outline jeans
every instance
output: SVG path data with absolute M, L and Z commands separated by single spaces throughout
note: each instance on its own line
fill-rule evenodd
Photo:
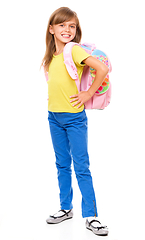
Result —
M 84 109 L 82 112 L 76 113 L 66 113 L 62 112 L 58 113 L 54 112 L 48 112 L 48 117 L 52 141 L 56 158 L 56 164 L 58 176 L 58 181 L 60 192 L 60 201 L 61 209 L 69 210 L 73 208 L 72 201 L 73 195 L 72 180 L 71 176 L 72 172 L 71 168 L 72 160 L 74 165 L 74 169 L 78 183 L 82 196 L 82 216 L 85 217 L 98 216 L 95 195 L 92 180 L 91 174 L 89 168 L 89 158 L 87 144 L 88 140 L 87 127 L 87 117 Z

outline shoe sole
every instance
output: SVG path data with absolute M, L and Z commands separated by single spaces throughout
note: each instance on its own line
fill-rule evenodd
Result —
M 95 230 L 91 228 L 87 227 L 86 228 L 91 231 L 96 235 L 101 236 L 108 236 L 108 232 L 106 233 L 101 233 L 103 234 L 99 233 L 101 234 L 95 232 Z
M 69 218 L 65 218 L 57 222 L 50 222 L 46 221 L 47 224 L 58 224 L 62 222 L 73 218 L 74 217 L 67 217 Z

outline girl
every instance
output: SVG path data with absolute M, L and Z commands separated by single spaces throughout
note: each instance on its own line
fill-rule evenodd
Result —
M 108 67 L 88 54 L 79 46 L 74 46 L 72 50 L 72 56 L 77 68 L 80 81 L 81 81 L 81 77 L 85 64 L 95 69 L 97 72 L 95 79 L 89 90 L 78 93 L 77 87 L 75 81 L 70 78 L 65 66 L 63 56 L 63 49 L 66 44 L 71 41 L 80 43 L 82 33 L 78 18 L 75 12 L 65 7 L 63 7 L 56 10 L 51 16 L 48 25 L 46 35 L 46 52 L 42 62 L 45 72 L 49 76 L 48 85 L 48 94 L 49 98 L 48 105 L 48 117 L 51 135 L 56 158 L 56 164 L 58 175 L 58 180 L 60 191 L 60 202 L 61 210 L 51 216 L 46 220 L 48 224 L 53 223 L 59 223 L 65 220 L 73 217 L 73 207 L 72 203 L 73 191 L 71 183 L 71 164 L 73 160 L 75 173 L 82 196 L 82 214 L 83 218 L 86 218 L 86 227 L 98 235 L 107 235 L 108 231 L 107 227 L 101 225 L 97 217 L 98 217 L 95 194 L 94 191 L 91 174 L 89 168 L 89 159 L 87 147 L 87 119 L 84 107 L 84 103 L 89 100 L 100 86 L 104 79 L 108 71 Z

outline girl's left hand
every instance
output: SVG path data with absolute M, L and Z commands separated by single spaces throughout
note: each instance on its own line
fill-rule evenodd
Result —
M 74 106 L 78 105 L 77 109 L 78 108 L 79 108 L 92 97 L 90 95 L 88 92 L 88 91 L 83 91 L 78 94 L 70 96 L 70 98 L 72 98 L 74 99 L 70 101 L 70 103 L 75 102 L 72 106 L 74 107 Z

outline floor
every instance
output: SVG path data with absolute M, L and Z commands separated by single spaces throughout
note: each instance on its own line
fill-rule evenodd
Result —
M 145 220 L 145 203 L 144 184 L 145 180 L 144 169 L 144 141 L 138 141 L 141 137 L 144 120 L 140 118 L 141 123 L 137 128 L 133 128 L 135 121 L 129 126 L 127 123 L 131 123 L 131 117 L 133 120 L 134 110 L 126 124 L 119 109 L 114 112 L 113 103 L 109 108 L 102 112 L 98 112 L 91 111 L 87 113 L 89 121 L 89 144 L 90 168 L 92 174 L 97 203 L 99 218 L 101 222 L 109 227 L 109 235 L 106 237 L 98 237 L 85 228 L 85 221 L 81 216 L 81 195 L 79 190 L 74 172 L 72 177 L 74 194 L 73 200 L 74 214 L 74 218 L 57 225 L 47 225 L 46 220 L 50 214 L 53 214 L 59 210 L 59 192 L 57 180 L 57 175 L 55 167 L 55 158 L 52 146 L 47 119 L 44 122 L 45 116 L 45 111 L 42 112 L 42 116 L 35 114 L 31 109 L 28 119 L 26 115 L 17 115 L 19 122 L 13 117 L 3 130 L 3 147 L 1 148 L 0 185 L 0 239 L 5 240 L 48 240 L 51 236 L 53 240 L 86 240 L 90 239 L 123 240 L 133 239 L 145 240 L 144 226 Z M 107 136 L 101 133 L 106 130 L 101 128 L 96 128 L 96 119 L 99 126 L 105 126 L 106 120 L 110 128 L 107 128 Z M 117 125 L 120 120 L 120 127 Z M 6 138 L 10 131 L 9 138 Z
M 95 235 L 90 231 L 85 228 L 85 221 L 81 216 L 81 195 L 79 190 L 74 172 L 72 177 L 74 194 L 73 200 L 74 214 L 74 218 L 57 225 L 47 225 L 46 220 L 50 214 L 53 214 L 59 210 L 59 192 L 57 180 L 57 175 L 55 167 L 55 158 L 52 146 L 47 119 L 44 122 L 45 116 L 45 111 L 42 112 L 42 116 L 37 115 L 31 110 L 29 115 L 32 118 L 22 115 L 18 115 L 19 122 L 13 117 L 3 130 L 3 146 L 1 150 L 0 185 L 0 239 L 5 240 L 47 240 L 51 237 L 55 240 L 86 240 L 90 239 L 123 240 L 133 239 L 145 240 L 144 226 L 145 218 L 145 205 L 144 184 L 145 180 L 144 171 L 144 141 L 135 141 L 142 135 L 143 118 L 140 118 L 141 123 L 133 132 L 134 121 L 131 126 L 124 122 L 124 118 L 120 118 L 122 114 L 119 109 L 115 115 L 113 104 L 103 112 L 98 112 L 91 111 L 87 113 L 89 121 L 89 144 L 90 168 L 92 174 L 97 203 L 99 218 L 101 222 L 109 227 L 109 235 L 106 237 L 100 237 Z M 101 133 L 106 130 L 101 128 L 96 128 L 96 118 L 98 125 L 106 126 L 106 119 L 110 128 L 107 128 L 107 136 Z M 128 121 L 128 124 L 134 114 L 134 110 Z M 10 130 L 11 135 L 6 138 Z M 118 127 L 118 121 L 120 121 L 120 127 Z
M 81 197 L 74 174 L 73 175 L 74 197 L 73 206 L 74 204 L 74 218 L 70 220 L 65 221 L 60 224 L 54 225 L 47 225 L 45 219 L 51 214 L 55 213 L 59 208 L 59 202 L 57 196 L 57 185 L 55 181 L 49 185 L 48 182 L 41 184 L 46 176 L 41 176 L 41 180 L 35 178 L 36 172 L 39 171 L 35 169 L 33 178 L 28 174 L 24 182 L 20 179 L 15 178 L 15 184 L 12 180 L 12 183 L 6 183 L 12 186 L 14 184 L 13 188 L 8 191 L 5 187 L 5 202 L 3 196 L 1 199 L 0 230 L 0 239 L 5 240 L 48 240 L 51 236 L 53 240 L 91 240 L 95 239 L 99 240 L 103 239 L 108 240 L 121 240 L 136 239 L 143 240 L 145 239 L 144 228 L 144 222 L 145 218 L 143 206 L 143 200 L 139 196 L 133 200 L 131 190 L 130 194 L 126 195 L 126 189 L 124 189 L 125 196 L 121 198 L 114 181 L 114 188 L 106 185 L 102 182 L 102 186 L 106 192 L 102 191 L 98 187 L 98 192 L 100 193 L 100 197 L 98 197 L 98 205 L 100 218 L 101 222 L 109 227 L 109 235 L 106 237 L 100 237 L 95 235 L 90 231 L 85 228 L 85 219 L 82 219 L 81 214 Z M 106 191 L 108 186 L 110 193 Z M 96 184 L 95 177 L 94 179 L 94 186 Z M 122 189 L 120 189 L 121 193 L 122 195 Z M 19 185 L 21 182 L 21 188 Z M 49 191 L 46 191 L 48 187 Z
M 143 1 L 136 4 L 136 1 L 121 1 L 119 5 L 117 1 L 97 1 L 97 11 L 92 8 L 88 12 L 88 4 L 84 4 L 82 12 L 82 2 L 64 0 L 52 3 L 48 0 L 34 1 L 8 1 L 1 3 L 2 10 L 0 15 L 3 25 L 1 29 L 1 53 L 0 90 L 1 115 L 0 122 L 0 240 L 98 240 L 102 239 L 109 240 L 145 240 L 145 190 L 145 150 L 145 103 L 144 58 L 145 54 L 144 13 Z M 73 174 L 73 182 L 74 196 L 73 200 L 74 212 L 74 218 L 57 225 L 46 225 L 46 218 L 59 210 L 59 203 L 57 179 L 55 164 L 55 159 L 51 142 L 47 118 L 47 87 L 43 71 L 38 71 L 45 51 L 45 35 L 48 18 L 53 11 L 62 5 L 68 6 L 78 13 L 83 31 L 83 42 L 94 42 L 98 49 L 102 49 L 109 54 L 113 69 L 110 78 L 113 86 L 111 104 L 104 111 L 96 110 L 88 111 L 89 147 L 90 165 L 96 197 L 99 216 L 100 221 L 109 227 L 109 235 L 105 237 L 98 237 L 85 228 L 85 220 L 81 218 L 81 197 L 74 173 Z M 96 0 L 91 0 L 89 6 L 95 6 Z
M 24 209 L 22 205 L 22 208 L 9 212 L 9 214 L 1 216 L 0 227 L 0 239 L 5 240 L 39 240 L 41 239 L 46 240 L 50 239 L 51 236 L 53 240 L 71 240 L 78 239 L 83 240 L 92 239 L 96 239 L 100 240 L 102 238 L 95 235 L 90 231 L 85 228 L 85 220 L 80 217 L 79 214 L 75 214 L 73 219 L 65 221 L 60 224 L 54 225 L 50 225 L 46 224 L 45 220 L 48 216 L 44 211 L 43 206 L 41 206 L 41 211 L 39 205 L 34 214 L 34 209 L 28 208 L 30 209 Z M 109 236 L 103 237 L 107 240 L 117 240 L 120 233 L 117 233 L 117 229 L 114 229 L 114 226 L 111 226 Z
M 79 220 L 75 218 L 71 220 L 66 221 L 58 225 L 46 225 L 44 220 L 42 219 L 33 219 L 31 223 L 29 219 L 17 220 L 13 217 L 11 215 L 12 220 L 4 223 L 0 226 L 1 228 L 0 235 L 1 239 L 6 240 L 10 239 L 11 240 L 15 239 L 15 240 L 19 239 L 24 240 L 32 240 L 45 239 L 43 240 L 50 239 L 51 236 L 53 238 L 51 239 L 64 240 L 71 240 L 78 239 L 82 240 L 93 239 L 102 239 L 102 237 L 95 236 L 92 232 L 86 229 L 85 229 L 83 221 Z M 105 237 L 106 240 L 111 239 L 118 239 L 110 235 L 107 237 Z

